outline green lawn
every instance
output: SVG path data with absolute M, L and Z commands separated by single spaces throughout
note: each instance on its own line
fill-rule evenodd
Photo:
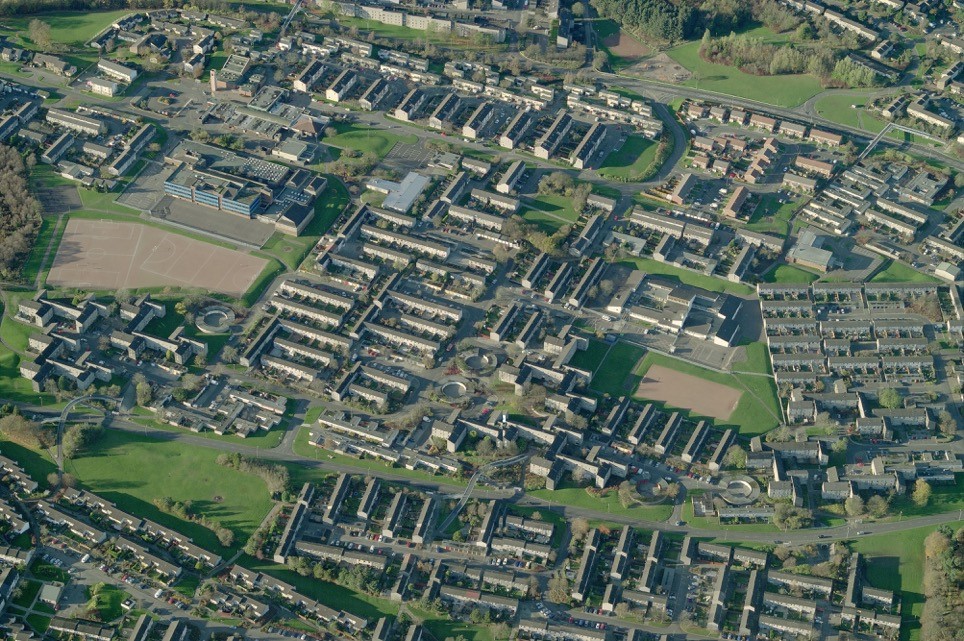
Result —
M 79 187 L 78 191 L 84 208 L 94 211 L 100 211 L 111 213 L 127 214 L 134 217 L 138 217 L 141 213 L 136 210 L 116 202 L 119 194 L 111 192 L 103 192 Z
M 618 497 L 618 493 L 613 487 L 604 497 L 589 495 L 585 488 L 576 486 L 569 483 L 563 483 L 561 488 L 554 490 L 537 490 L 529 492 L 531 496 L 549 502 L 614 514 L 638 518 L 639 520 L 661 522 L 669 518 L 673 510 L 673 506 L 669 503 L 650 506 L 639 506 L 628 508 L 623 507 Z
M 240 548 L 248 537 L 260 524 L 272 504 L 262 479 L 216 464 L 217 451 L 174 441 L 160 441 L 136 434 L 110 430 L 94 446 L 86 448 L 83 456 L 70 460 L 66 470 L 75 475 L 82 486 L 117 504 L 120 509 L 151 519 L 188 535 L 199 545 L 213 551 L 224 551 L 211 530 L 166 514 L 153 507 L 152 499 L 168 496 L 180 501 L 191 500 L 196 511 L 216 520 L 236 534 L 233 550 Z
M 606 353 L 595 374 L 590 385 L 591 390 L 615 397 L 633 393 L 637 381 L 629 377 L 637 363 L 646 353 L 643 348 L 623 342 L 617 342 Z
M 885 534 L 858 538 L 852 548 L 866 556 L 866 578 L 871 586 L 896 591 L 902 598 L 902 616 L 904 622 L 901 628 L 901 641 L 916 641 L 920 638 L 920 625 L 917 619 L 921 614 L 924 603 L 923 587 L 924 541 L 929 534 L 935 530 L 936 525 L 903 531 L 899 535 Z M 964 521 L 948 524 L 954 531 L 964 525 Z
M 874 133 L 880 132 L 887 123 L 867 108 L 872 99 L 871 95 L 849 94 L 831 94 L 820 98 L 814 104 L 818 115 L 828 120 L 844 125 L 859 128 Z
M 937 279 L 914 269 L 905 263 L 895 260 L 891 260 L 889 264 L 882 270 L 878 272 L 871 278 L 871 282 L 894 283 L 912 282 L 919 283 L 937 282 Z
M 45 616 L 38 614 L 31 614 L 26 619 L 27 624 L 39 634 L 45 633 L 50 624 L 50 617 Z
M 813 76 L 804 74 L 773 76 L 757 76 L 745 73 L 734 66 L 714 64 L 703 60 L 699 54 L 701 42 L 697 40 L 674 47 L 666 52 L 672 59 L 691 72 L 693 76 L 682 84 L 705 90 L 720 92 L 779 106 L 790 107 L 799 105 L 822 90 L 819 80 Z M 786 36 L 778 35 L 762 26 L 749 31 L 748 35 L 772 42 L 786 41 Z
M 88 587 L 88 596 L 91 598 L 87 605 L 89 610 L 95 610 L 99 615 L 99 619 L 106 622 L 109 622 L 119 618 L 124 613 L 121 604 L 128 596 L 125 592 L 116 586 L 105 584 L 99 584 L 96 595 L 91 595 L 91 589 Z
M 44 216 L 34 244 L 22 268 L 21 279 L 32 287 L 35 282 L 42 266 L 42 262 L 51 243 L 57 235 L 57 227 L 58 219 L 52 216 Z M 53 258 L 53 251 L 49 257 Z
M 609 154 L 598 171 L 599 174 L 605 178 L 630 181 L 637 180 L 655 160 L 658 147 L 658 141 L 651 140 L 639 134 L 633 134 L 627 138 L 626 142 L 617 150 Z
M 682 283 L 702 288 L 711 291 L 745 295 L 751 295 L 755 293 L 755 289 L 749 286 L 698 273 L 693 271 L 671 265 L 664 264 L 652 259 L 639 257 L 629 257 L 621 263 L 647 273 L 675 277 Z
M 588 339 L 588 346 L 586 350 L 576 351 L 568 363 L 570 366 L 589 371 L 594 372 L 596 371 L 610 348 L 610 344 L 594 339 Z
M 264 252 L 278 259 L 290 270 L 296 270 L 323 234 L 327 233 L 340 214 L 350 202 L 350 196 L 345 186 L 337 177 L 329 175 L 327 189 L 315 202 L 315 216 L 305 228 L 301 236 L 293 236 L 279 232 L 274 233 L 262 248 Z
M 35 598 L 39 592 L 43 584 L 39 581 L 25 580 L 20 583 L 20 595 L 12 601 L 13 604 L 23 608 L 28 608 L 32 605 Z
M 326 137 L 324 142 L 329 145 L 340 148 L 354 149 L 362 153 L 372 152 L 380 159 L 384 158 L 398 142 L 413 144 L 419 140 L 415 135 L 402 135 L 383 130 L 357 126 L 349 123 L 334 123 L 333 126 L 338 133 L 334 136 Z
M 776 196 L 772 194 L 762 195 L 760 202 L 745 226 L 748 230 L 764 233 L 771 233 L 785 238 L 790 230 L 792 217 L 803 201 L 791 201 L 781 204 Z
M 535 225 L 542 231 L 549 234 L 553 234 L 565 224 L 574 225 L 579 219 L 579 215 L 573 208 L 571 199 L 564 196 L 554 195 L 540 195 L 535 198 L 525 199 L 522 218 Z
M 768 272 L 763 281 L 770 283 L 810 283 L 819 278 L 820 275 L 798 267 L 784 264 L 780 264 L 774 269 Z
M 49 25 L 51 29 L 51 39 L 56 42 L 71 46 L 81 46 L 111 24 L 120 18 L 131 13 L 129 9 L 95 12 L 55 12 L 6 18 L 4 24 L 26 34 L 29 22 L 32 18 L 38 18 Z
M 637 378 L 642 378 L 651 366 L 658 365 L 731 387 L 743 392 L 736 408 L 727 421 L 715 420 L 716 424 L 721 427 L 731 427 L 738 430 L 741 434 L 751 436 L 761 434 L 775 427 L 781 414 L 775 383 L 772 378 L 758 374 L 769 374 L 770 370 L 765 345 L 761 343 L 753 343 L 746 346 L 747 359 L 732 365 L 733 373 L 728 373 L 707 369 L 691 363 L 653 352 L 648 352 L 634 373 Z M 695 419 L 699 417 L 690 413 Z

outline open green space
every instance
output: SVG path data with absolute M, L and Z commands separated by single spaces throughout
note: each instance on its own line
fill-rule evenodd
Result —
M 768 283 L 810 283 L 818 279 L 820 275 L 795 266 L 784 264 L 780 264 L 765 275 L 764 281 Z
M 789 234 L 792 217 L 803 201 L 789 201 L 781 204 L 780 198 L 773 194 L 766 194 L 761 197 L 758 205 L 745 225 L 747 229 L 757 232 L 774 234 L 780 236 L 785 237 Z
M 45 582 L 58 582 L 66 584 L 70 579 L 69 574 L 64 570 L 48 562 L 36 559 L 30 567 L 30 573 L 35 577 Z
M 814 106 L 818 115 L 828 120 L 847 126 L 856 127 L 871 132 L 876 133 L 882 130 L 887 123 L 867 108 L 872 99 L 871 95 L 833 93 L 821 97 L 815 101 Z
M 376 37 L 398 40 L 419 41 L 428 42 L 440 45 L 451 45 L 456 46 L 460 49 L 499 49 L 504 45 L 491 44 L 483 38 L 468 38 L 460 37 L 451 32 L 413 29 L 409 27 L 381 23 L 377 21 L 338 15 L 338 24 L 345 27 L 355 27 L 361 31 L 372 31 Z
M 523 219 L 534 225 L 541 231 L 551 235 L 564 225 L 574 225 L 579 219 L 579 214 L 573 208 L 571 199 L 561 195 L 547 194 L 534 198 L 526 199 L 521 215 Z
M 51 39 L 55 42 L 70 46 L 81 46 L 120 18 L 131 13 L 129 9 L 87 12 L 70 11 L 54 12 L 33 15 L 27 15 L 4 18 L 4 25 L 17 31 L 21 31 L 26 34 L 30 20 L 37 18 L 47 23 L 50 27 Z
M 111 192 L 105 192 L 83 188 L 79 188 L 78 191 L 84 208 L 89 210 L 109 213 L 126 214 L 137 218 L 141 214 L 136 210 L 116 202 L 119 194 Z
M 651 140 L 639 134 L 634 134 L 629 136 L 622 146 L 608 155 L 597 172 L 605 178 L 630 181 L 636 180 L 655 162 L 659 142 Z
M 745 346 L 747 358 L 732 365 L 733 372 L 729 373 L 712 370 L 675 358 L 654 352 L 648 351 L 633 374 L 640 380 L 652 365 L 658 365 L 712 382 L 727 385 L 743 392 L 736 408 L 727 421 L 715 420 L 717 426 L 737 429 L 743 435 L 752 436 L 764 433 L 778 425 L 781 414 L 775 383 L 769 375 L 770 371 L 765 345 L 759 342 Z M 690 411 L 691 418 L 701 418 Z
M 124 591 L 115 586 L 107 584 L 98 584 L 88 589 L 88 595 L 90 599 L 87 605 L 88 611 L 96 611 L 100 620 L 107 622 L 113 621 L 121 617 L 123 613 L 121 605 L 128 596 Z
M 905 263 L 895 260 L 890 260 L 886 267 L 878 272 L 871 278 L 871 282 L 892 283 L 901 283 L 906 282 L 921 283 L 938 282 L 937 279 L 914 269 Z
M 180 501 L 192 500 L 195 512 L 217 521 L 235 533 L 235 542 L 231 549 L 236 551 L 260 524 L 273 503 L 262 479 L 217 464 L 218 451 L 181 442 L 158 440 L 134 433 L 109 430 L 93 445 L 85 449 L 83 455 L 69 461 L 65 468 L 78 479 L 80 485 L 117 504 L 120 509 L 148 518 L 188 535 L 199 545 L 213 551 L 224 550 L 210 529 L 161 512 L 152 503 L 152 499 L 168 496 Z
M 35 613 L 27 616 L 26 620 L 27 624 L 35 631 L 39 634 L 45 633 L 49 626 L 51 617 L 46 616 Z
M 590 389 L 602 393 L 615 397 L 633 393 L 637 381 L 628 379 L 636 364 L 646 353 L 642 347 L 623 342 L 617 342 L 607 351 L 590 384 Z
M 448 619 L 432 618 L 423 621 L 424 626 L 435 639 L 450 639 L 463 638 L 467 641 L 495 641 L 491 627 L 482 625 L 474 625 L 467 622 Z
M 576 351 L 567 365 L 577 368 L 592 372 L 596 372 L 610 348 L 610 344 L 596 339 L 588 339 L 588 349 Z
M 623 507 L 618 497 L 618 493 L 615 488 L 610 488 L 604 496 L 592 495 L 586 491 L 586 488 L 575 485 L 570 482 L 564 482 L 554 490 L 535 490 L 527 494 L 548 502 L 601 512 L 605 509 L 607 513 L 637 518 L 642 521 L 661 522 L 669 518 L 673 510 L 673 506 L 669 503 L 647 506 Z
M 276 231 L 261 249 L 265 252 L 278 259 L 290 270 L 296 270 L 323 234 L 327 233 L 350 201 L 350 196 L 344 184 L 336 176 L 327 175 L 328 184 L 323 194 L 316 199 L 314 217 L 305 228 L 300 236 L 293 236 Z
M 779 106 L 792 107 L 799 105 L 818 93 L 822 90 L 819 79 L 811 75 L 801 74 L 770 76 L 758 76 L 746 73 L 731 65 L 720 65 L 703 60 L 699 53 L 701 41 L 695 40 L 675 47 L 665 52 L 675 61 L 694 75 L 682 84 L 700 89 L 728 94 Z M 745 32 L 750 36 L 774 43 L 787 41 L 785 35 L 775 33 L 764 27 L 758 27 Z
M 744 295 L 751 295 L 755 293 L 755 289 L 749 286 L 698 273 L 694 271 L 659 262 L 653 259 L 640 257 L 629 257 L 620 264 L 636 269 L 641 270 L 649 274 L 657 274 L 676 278 L 682 283 L 712 291 Z
M 335 123 L 331 126 L 338 132 L 333 136 L 327 136 L 323 142 L 334 147 L 351 149 L 364 153 L 372 152 L 380 159 L 384 158 L 398 142 L 410 144 L 416 143 L 418 139 L 413 134 L 402 135 L 383 130 L 359 126 L 349 123 Z
M 58 235 L 58 222 L 63 225 L 65 219 L 61 219 L 51 216 L 44 216 L 35 242 L 22 268 L 21 275 L 21 280 L 30 285 L 34 284 L 41 269 L 43 260 L 47 253 L 47 249 Z M 53 251 L 51 251 L 50 260 L 53 256 Z
M 897 534 L 882 534 L 858 538 L 853 545 L 853 550 L 866 556 L 865 576 L 868 583 L 874 587 L 891 590 L 900 595 L 902 602 L 902 614 L 901 641 L 917 641 L 921 639 L 920 623 L 917 619 L 922 613 L 924 603 L 923 586 L 924 556 L 924 540 L 938 526 L 928 526 L 904 531 Z M 946 524 L 953 530 L 964 526 L 964 520 Z
M 43 585 L 41 581 L 27 580 L 22 580 L 19 586 L 19 595 L 11 601 L 13 604 L 26 609 L 30 607 Z

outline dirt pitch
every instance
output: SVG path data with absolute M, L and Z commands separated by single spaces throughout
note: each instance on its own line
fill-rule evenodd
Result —
M 603 41 L 603 44 L 611 54 L 618 57 L 631 62 L 650 54 L 651 49 L 632 36 L 620 32 L 608 35 Z
M 726 420 L 731 416 L 742 396 L 742 392 L 726 385 L 708 381 L 699 377 L 677 371 L 658 365 L 653 365 L 648 370 L 636 390 L 636 396 L 648 399 L 666 402 L 670 406 L 691 410 L 700 415 Z
M 248 289 L 266 265 L 266 260 L 138 223 L 70 218 L 46 282 L 53 286 L 114 290 L 164 286 L 198 288 L 239 297 Z

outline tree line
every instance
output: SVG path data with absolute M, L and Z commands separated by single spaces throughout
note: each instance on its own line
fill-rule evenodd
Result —
M 703 59 L 713 63 L 734 66 L 748 74 L 762 76 L 809 73 L 818 77 L 825 86 L 871 87 L 883 84 L 881 77 L 871 70 L 854 62 L 848 58 L 838 58 L 837 53 L 826 47 L 795 46 L 788 44 L 780 45 L 766 42 L 761 39 L 742 34 L 731 33 L 725 37 L 713 38 L 706 30 L 699 52 Z
M 31 195 L 26 176 L 26 169 L 22 158 L 15 148 L 8 146 L 0 146 L 0 278 L 11 279 L 18 277 L 25 261 L 36 239 L 41 223 L 41 208 L 39 202 Z

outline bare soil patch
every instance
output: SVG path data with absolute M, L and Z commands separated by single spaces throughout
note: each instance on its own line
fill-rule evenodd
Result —
M 628 61 L 632 61 L 643 57 L 650 54 L 652 50 L 634 37 L 626 34 L 621 31 L 617 33 L 608 35 L 603 41 L 604 46 L 614 55 Z
M 68 222 L 47 280 L 50 285 L 56 286 L 114 290 L 164 286 L 197 288 L 238 297 L 244 294 L 265 267 L 267 260 L 139 223 L 71 218 Z
M 643 78 L 655 80 L 667 83 L 681 83 L 687 81 L 692 76 L 691 72 L 663 52 L 628 68 L 624 71 Z
M 674 407 L 688 409 L 698 414 L 727 421 L 736 408 L 742 396 L 743 392 L 734 388 L 670 369 L 660 365 L 652 365 L 648 370 L 636 389 L 636 396 L 664 402 Z

